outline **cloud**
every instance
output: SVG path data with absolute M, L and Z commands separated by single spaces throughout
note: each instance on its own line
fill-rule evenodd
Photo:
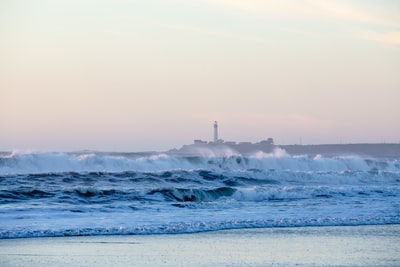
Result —
M 277 1 L 271 0 L 217 0 L 216 2 L 223 6 L 235 8 L 254 13 L 282 16 L 292 16 L 303 17 L 311 19 L 333 19 L 344 20 L 368 23 L 386 26 L 399 26 L 400 22 L 389 19 L 381 15 L 373 14 L 369 12 L 363 7 L 347 3 L 347 1 L 339 0 L 281 0 Z
M 365 11 L 361 7 L 353 6 L 342 1 L 319 1 L 314 0 L 308 1 L 312 6 L 312 8 L 315 8 L 316 14 L 320 14 L 323 16 L 327 16 L 334 19 L 340 19 L 354 21 L 363 22 L 382 25 L 393 26 L 393 23 L 383 18 L 376 16 Z
M 400 31 L 395 31 L 391 32 L 380 33 L 376 32 L 365 32 L 362 37 L 365 39 L 383 43 L 395 45 L 400 45 Z
M 398 6 L 394 4 L 391 5 L 386 3 L 372 2 L 367 3 L 342 0 L 245 0 L 210 0 L 213 4 L 217 3 L 224 8 L 232 8 L 262 16 L 266 16 L 284 19 L 291 19 L 295 18 L 313 21 L 335 21 L 353 24 L 353 28 L 356 32 L 356 38 L 360 38 L 365 40 L 378 42 L 383 44 L 400 45 L 400 18 L 397 11 Z

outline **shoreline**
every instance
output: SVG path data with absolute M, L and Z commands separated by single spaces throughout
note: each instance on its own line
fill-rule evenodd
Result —
M 167 236 L 174 235 L 193 235 L 200 234 L 215 233 L 227 231 L 242 231 L 262 229 L 285 229 L 308 228 L 343 227 L 350 227 L 387 226 L 398 225 L 400 228 L 400 223 L 396 222 L 382 222 L 384 223 L 360 224 L 344 224 L 332 225 L 328 224 L 314 225 L 313 224 L 300 226 L 296 225 L 291 225 L 257 226 L 248 227 L 228 228 L 214 229 L 198 231 L 176 232 L 141 232 L 115 233 L 112 231 L 107 233 L 85 234 L 67 234 L 39 235 L 26 236 L 8 237 L 4 237 L 0 238 L 0 242 L 6 240 L 17 240 L 22 239 L 26 240 L 30 239 L 59 238 L 79 238 L 102 237 L 108 237 L 131 236 L 159 236 L 163 235 Z
M 215 231 L 198 233 L 180 234 L 84 236 L 0 239 L 0 266 L 54 266 L 58 265 L 79 266 L 165 266 L 298 266 L 400 266 L 400 224 L 389 225 L 329 226 L 286 227 L 278 228 L 253 228 Z

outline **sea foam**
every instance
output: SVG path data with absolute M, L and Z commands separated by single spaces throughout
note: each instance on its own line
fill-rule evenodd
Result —
M 233 154 L 228 151 L 217 153 L 213 151 L 206 155 L 187 155 L 176 153 L 111 153 L 83 151 L 66 153 L 58 152 L 24 152 L 2 153 L 0 157 L 0 238 L 82 235 L 182 233 L 243 228 L 268 227 L 385 224 L 400 224 L 400 164 L 397 158 L 376 158 L 351 155 L 330 157 L 305 155 L 295 156 L 278 149 L 270 153 L 256 153 L 248 155 Z
M 210 154 L 206 156 L 190 156 L 170 155 L 165 153 L 142 155 L 125 153 L 77 153 L 45 152 L 11 153 L 7 155 L 0 156 L 0 174 L 21 174 L 34 173 L 65 172 L 69 171 L 80 172 L 100 171 L 105 172 L 148 171 L 187 170 L 201 169 L 224 170 L 245 170 L 249 169 L 270 170 L 315 171 L 383 171 L 400 171 L 400 164 L 398 159 L 384 159 L 364 158 L 356 155 L 352 156 L 333 157 L 329 158 L 320 156 L 310 157 L 306 155 L 302 156 L 291 156 L 283 150 L 279 149 L 272 153 L 268 154 L 262 152 L 244 156 L 240 155 L 216 156 Z

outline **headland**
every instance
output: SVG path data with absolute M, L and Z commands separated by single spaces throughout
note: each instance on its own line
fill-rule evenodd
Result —
M 283 145 L 275 144 L 273 138 L 269 137 L 266 139 L 255 143 L 249 142 L 243 142 L 225 141 L 219 138 L 218 131 L 218 124 L 215 120 L 214 125 L 214 137 L 213 141 L 206 141 L 198 139 L 194 140 L 193 144 L 185 145 L 178 149 L 171 150 L 167 152 L 176 155 L 203 155 L 209 153 L 216 155 L 222 154 L 226 155 L 228 151 L 231 154 L 249 155 L 260 152 L 265 153 L 271 153 L 278 148 L 285 150 L 289 155 L 305 155 L 314 156 L 318 155 L 330 157 L 348 155 L 356 155 L 376 157 L 388 157 L 386 158 L 400 157 L 400 143 L 364 143 L 342 144 L 323 144 L 303 145 L 299 144 L 287 145 Z

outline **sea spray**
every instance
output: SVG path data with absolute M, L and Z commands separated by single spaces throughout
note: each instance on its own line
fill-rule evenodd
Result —
M 300 156 L 291 156 L 281 149 L 277 149 L 272 153 L 266 153 L 260 152 L 245 156 L 241 155 L 234 155 L 214 156 L 213 152 L 206 156 L 189 156 L 171 155 L 164 153 L 155 153 L 146 155 L 130 153 L 72 153 L 50 152 L 11 153 L 6 155 L 0 156 L 0 174 L 22 174 L 56 172 L 89 172 L 93 171 L 112 172 L 139 171 L 150 171 L 187 170 L 201 169 L 224 170 L 245 170 L 249 169 L 270 170 L 313 171 L 394 171 L 400 171 L 400 163 L 398 159 L 388 159 L 364 158 L 356 155 L 352 156 L 343 156 L 329 158 L 320 156 L 311 157 L 306 155 Z
M 319 155 L 290 155 L 283 150 L 276 150 L 271 153 L 260 152 L 248 155 L 230 154 L 188 155 L 179 155 L 171 153 L 110 153 L 86 151 L 65 153 L 57 152 L 24 152 L 2 153 L 0 157 L 0 238 L 79 235 L 181 233 L 238 228 L 304 226 L 386 224 L 400 224 L 400 164 L 397 158 L 378 158 L 349 155 L 330 157 Z

